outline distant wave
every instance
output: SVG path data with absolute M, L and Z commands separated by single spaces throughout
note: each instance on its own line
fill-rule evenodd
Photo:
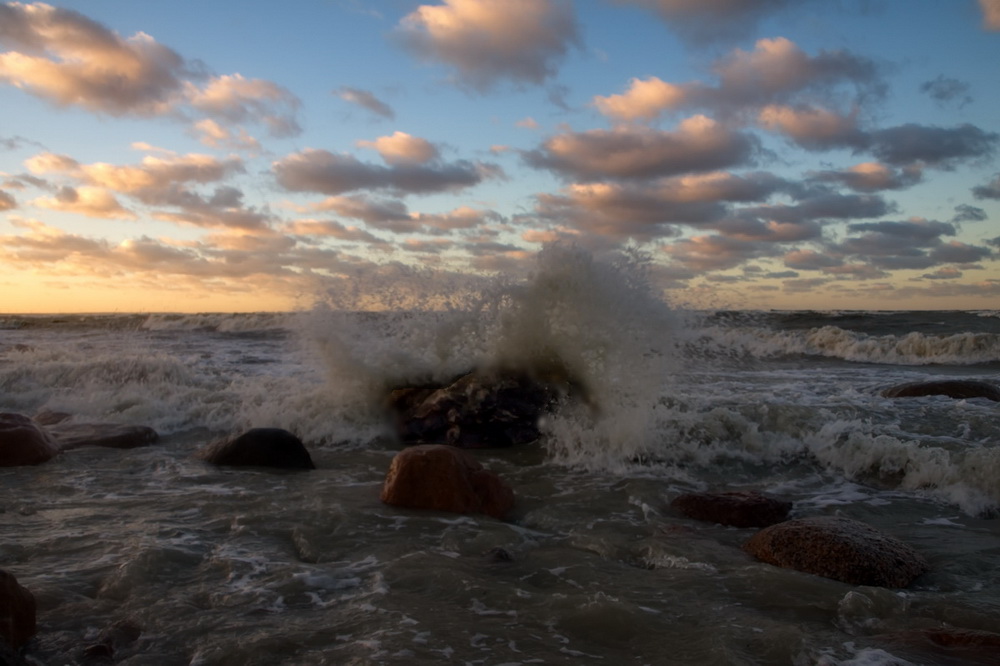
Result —
M 835 358 L 848 361 L 900 365 L 971 365 L 1000 362 L 1000 334 L 967 332 L 948 335 L 936 335 L 913 332 L 897 335 L 869 335 L 832 326 L 824 326 L 806 330 L 776 331 L 764 328 L 736 328 L 714 327 L 701 331 L 703 339 L 716 346 L 725 348 L 731 353 L 741 353 L 760 358 L 777 358 L 785 356 L 805 356 Z
M 266 313 L 208 313 L 186 314 L 150 314 L 140 326 L 142 330 L 156 331 L 208 331 L 226 333 L 244 333 L 266 331 L 287 328 L 290 320 L 294 317 L 294 313 L 264 312 Z

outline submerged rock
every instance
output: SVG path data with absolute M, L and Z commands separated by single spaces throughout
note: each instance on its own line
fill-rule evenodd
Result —
M 231 440 L 224 440 L 208 446 L 198 454 L 201 459 L 220 466 L 251 466 L 290 469 L 316 469 L 311 457 L 300 438 L 281 428 L 254 428 Z
M 559 385 L 538 380 L 525 373 L 493 371 L 468 373 L 445 387 L 407 387 L 392 391 L 388 398 L 388 406 L 394 415 L 397 434 L 406 444 L 443 443 L 462 448 L 504 447 L 532 442 L 540 436 L 538 426 L 539 418 L 553 407 L 565 391 Z
M 689 518 L 736 527 L 766 527 L 786 520 L 792 507 L 792 503 L 774 498 L 752 491 L 744 491 L 719 493 L 691 493 L 682 495 L 672 500 L 671 505 Z
M 147 426 L 137 426 L 113 423 L 60 423 L 49 427 L 48 432 L 61 450 L 66 450 L 90 446 L 126 449 L 144 446 L 155 442 L 159 436 L 155 430 Z
M 19 648 L 27 642 L 37 631 L 36 622 L 36 603 L 33 594 L 18 583 L 17 579 L 10 573 L 0 569 L 0 639 L 15 649 Z
M 40 464 L 49 460 L 58 454 L 59 450 L 47 432 L 28 417 L 21 414 L 11 413 L 0 413 L 0 467 L 4 467 Z
M 508 484 L 496 474 L 486 469 L 468 453 L 447 445 L 419 445 L 405 449 L 395 456 L 388 471 L 381 493 L 383 503 L 406 508 L 427 509 L 460 513 L 483 513 L 502 520 L 514 506 L 514 493 Z
M 1000 387 L 988 382 L 968 380 L 943 380 L 939 381 L 917 382 L 903 384 L 888 388 L 881 392 L 881 396 L 891 398 L 918 397 L 940 395 L 958 399 L 985 398 L 994 401 L 1000 402 Z
M 841 517 L 813 517 L 792 520 L 776 524 L 761 530 L 744 544 L 744 550 L 758 559 L 771 564 L 829 578 L 851 584 L 898 588 L 906 587 L 920 575 L 930 570 L 926 560 L 908 545 L 864 523 Z

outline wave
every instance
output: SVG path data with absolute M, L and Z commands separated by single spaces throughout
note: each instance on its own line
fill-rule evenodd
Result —
M 287 329 L 297 313 L 265 312 L 263 313 L 209 313 L 187 314 L 149 314 L 141 324 L 140 329 L 151 331 L 194 331 L 228 333 L 254 333 Z
M 872 335 L 844 329 L 836 326 L 825 326 L 803 330 L 785 331 L 754 327 L 716 327 L 702 329 L 699 343 L 707 349 L 714 348 L 730 356 L 744 355 L 764 359 L 800 356 L 833 358 L 853 362 L 898 365 L 974 365 L 1000 362 L 1000 334 L 967 332 L 944 335 L 909 332 L 901 334 Z

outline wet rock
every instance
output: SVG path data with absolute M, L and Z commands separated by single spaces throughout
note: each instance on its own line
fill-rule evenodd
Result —
M 381 500 L 387 504 L 406 508 L 427 509 L 460 513 L 483 513 L 502 520 L 514 506 L 514 494 L 509 485 L 496 474 L 483 468 L 471 455 L 451 446 L 441 445 L 418 445 L 406 449 L 396 455 L 391 464 L 381 491 Z
M 36 414 L 32 417 L 37 424 L 48 427 L 65 421 L 71 418 L 72 414 L 65 412 L 61 412 L 49 410 L 46 409 Z
M 96 642 L 84 648 L 84 658 L 86 662 L 91 663 L 107 662 L 114 659 L 117 652 L 137 641 L 142 632 L 141 628 L 135 623 L 129 620 L 124 620 L 115 623 L 101 632 Z
M 47 429 L 50 435 L 61 450 L 66 450 L 89 446 L 127 449 L 145 446 L 158 440 L 158 433 L 150 427 L 111 423 L 60 423 Z
M 774 498 L 752 491 L 718 493 L 691 493 L 682 495 L 672 500 L 671 505 L 687 517 L 703 521 L 738 527 L 766 527 L 786 520 L 792 507 L 792 503 Z
M 883 390 L 881 396 L 891 398 L 917 397 L 941 395 L 959 399 L 984 398 L 994 401 L 1000 402 L 1000 387 L 988 382 L 968 380 L 943 380 L 939 381 L 918 382 L 902 384 Z
M 897 588 L 906 587 L 921 574 L 929 570 L 926 560 L 908 545 L 864 523 L 841 517 L 813 517 L 786 521 L 763 529 L 744 543 L 744 550 L 758 559 L 774 565 L 814 574 L 851 584 Z
M 201 459 L 220 466 L 251 466 L 290 469 L 316 469 L 311 456 L 300 439 L 288 431 L 278 428 L 254 428 L 231 440 L 220 441 L 205 448 L 198 454 Z
M 405 444 L 442 443 L 464 448 L 504 447 L 532 442 L 540 436 L 538 419 L 555 405 L 565 391 L 558 384 L 539 380 L 526 373 L 494 371 L 469 373 L 444 387 L 408 387 L 394 390 L 388 397 L 388 405 L 394 416 L 397 433 Z
M 19 584 L 14 576 L 8 572 L 0 569 L 0 641 L 5 642 L 14 649 L 21 648 L 36 632 L 36 603 L 33 594 L 28 590 Z
M 501 547 L 495 547 L 484 553 L 487 560 L 494 563 L 507 563 L 515 561 L 513 555 L 507 550 Z
M 4 467 L 39 464 L 49 460 L 59 453 L 48 433 L 26 416 L 14 413 L 1 413 L 0 418 L 0 467 Z
M 923 635 L 934 644 L 951 648 L 991 648 L 999 651 L 992 653 L 996 657 L 1000 657 L 1000 634 L 991 632 L 956 628 L 936 628 L 923 630 Z

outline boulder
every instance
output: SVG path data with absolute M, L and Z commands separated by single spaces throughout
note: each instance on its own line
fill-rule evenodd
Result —
M 1000 402 L 1000 387 L 992 383 L 980 381 L 966 380 L 942 380 L 940 381 L 916 382 L 903 384 L 888 388 L 880 392 L 883 397 L 893 398 L 918 397 L 940 395 L 958 399 L 985 398 L 994 401 Z
M 418 445 L 406 449 L 394 456 L 381 490 L 381 499 L 384 503 L 405 508 L 427 509 L 460 513 L 483 513 L 502 520 L 514 506 L 514 494 L 509 485 L 496 474 L 483 468 L 470 454 L 451 446 L 443 445 Z
M 59 448 L 65 450 L 91 446 L 126 449 L 144 446 L 155 442 L 158 438 L 157 432 L 150 427 L 111 423 L 59 423 L 48 428 L 48 432 Z
M 505 447 L 532 442 L 540 436 L 538 426 L 539 418 L 554 406 L 563 393 L 558 385 L 537 380 L 528 373 L 497 371 L 477 371 L 463 376 L 445 386 L 435 387 L 407 387 L 393 390 L 388 397 L 388 407 L 394 415 L 397 433 L 405 444 L 444 443 L 463 448 Z
M 288 431 L 278 428 L 254 428 L 233 439 L 221 441 L 208 446 L 199 453 L 199 457 L 208 462 L 222 466 L 249 466 L 313 470 L 315 466 L 308 451 L 300 439 Z
M 58 449 L 48 434 L 28 417 L 20 414 L 12 413 L 1 413 L 0 418 L 0 467 L 5 467 L 40 464 L 49 460 L 58 453 Z
M 33 594 L 28 590 L 19 584 L 14 576 L 4 570 L 0 570 L 0 641 L 5 642 L 14 649 L 21 648 L 36 632 L 36 603 Z
M 678 496 L 670 504 L 687 517 L 703 521 L 738 527 L 766 527 L 786 520 L 792 507 L 792 503 L 763 495 L 754 491 L 717 493 L 691 493 Z
M 930 570 L 926 560 L 908 545 L 864 523 L 847 518 L 830 516 L 795 519 L 776 524 L 759 531 L 744 544 L 744 550 L 760 560 L 778 566 L 814 574 L 851 584 L 897 588 L 906 587 L 920 575 Z

